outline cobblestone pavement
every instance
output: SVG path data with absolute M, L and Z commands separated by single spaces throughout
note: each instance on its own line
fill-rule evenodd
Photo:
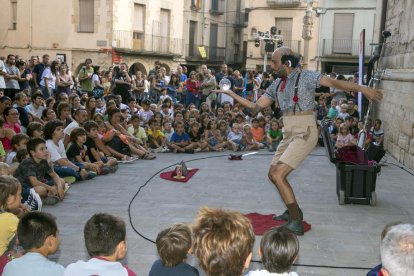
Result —
M 128 206 L 133 196 L 144 183 L 159 170 L 182 160 L 199 159 L 187 163 L 189 167 L 200 169 L 188 183 L 180 183 L 163 180 L 156 175 L 138 195 L 131 206 L 131 220 L 135 228 L 147 238 L 154 240 L 158 232 L 173 223 L 182 222 L 191 224 L 200 206 L 220 207 L 239 211 L 243 213 L 257 212 L 264 214 L 283 212 L 284 206 L 276 190 L 267 178 L 267 171 L 273 155 L 263 150 L 258 154 L 244 157 L 244 161 L 229 161 L 226 153 L 171 154 L 158 154 L 157 159 L 151 161 L 139 160 L 131 164 L 122 164 L 116 174 L 96 178 L 90 181 L 72 185 L 64 202 L 52 207 L 45 207 L 44 211 L 53 213 L 57 218 L 61 240 L 60 250 L 52 258 L 65 266 L 79 259 L 87 259 L 87 253 L 84 248 L 83 235 L 83 225 L 92 214 L 99 212 L 107 212 L 123 217 L 127 224 L 128 248 L 128 256 L 125 262 L 140 275 L 147 275 L 152 263 L 157 258 L 155 245 L 136 234 L 128 220 Z M 311 230 L 300 238 L 300 251 L 297 264 L 293 269 L 301 275 L 365 275 L 367 269 L 332 268 L 328 266 L 362 268 L 371 268 L 379 263 L 379 244 L 380 234 L 384 225 L 394 221 L 413 222 L 414 211 L 411 206 L 414 201 L 413 177 L 396 166 L 384 166 L 377 180 L 377 206 L 361 205 L 339 205 L 336 193 L 336 181 L 335 166 L 328 161 L 323 148 L 316 148 L 297 171 L 293 172 L 289 178 L 301 207 L 304 211 L 304 217 L 312 226 Z M 259 260 L 256 252 L 261 237 L 257 236 L 253 260 Z M 195 265 L 197 260 L 190 258 L 188 262 Z M 257 268 L 260 264 L 252 263 L 251 268 Z

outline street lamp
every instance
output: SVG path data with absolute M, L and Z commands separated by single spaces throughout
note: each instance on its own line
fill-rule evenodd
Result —
M 278 48 L 282 46 L 283 46 L 283 40 L 282 42 L 283 37 L 280 30 L 278 30 L 275 26 L 271 26 L 270 31 L 264 32 L 259 31 L 256 33 L 255 42 L 255 47 L 259 47 L 262 40 L 265 44 L 264 51 L 265 51 L 264 56 L 264 62 L 263 60 L 264 65 L 263 72 L 266 72 L 267 62 L 267 53 L 269 52 L 273 52 L 276 44 Z

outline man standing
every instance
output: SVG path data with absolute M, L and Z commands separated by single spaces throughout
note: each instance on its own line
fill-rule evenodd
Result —
M 210 109 L 211 112 L 215 106 L 215 102 L 217 97 L 217 94 L 212 92 L 216 87 L 217 86 L 215 76 L 214 78 L 214 73 L 209 69 L 207 69 L 206 73 L 205 78 L 202 84 L 202 90 L 203 102 L 205 101 L 208 105 Z
M 6 87 L 4 91 L 4 94 L 12 99 L 13 99 L 16 93 L 20 92 L 20 87 L 18 81 L 19 79 L 20 81 L 20 74 L 19 70 L 15 65 L 16 62 L 15 55 L 8 55 L 7 60 L 5 67 L 6 72 L 5 79 L 5 83 Z
M 0 59 L 0 92 L 3 92 L 3 94 L 6 87 L 4 76 L 5 76 L 7 72 L 6 73 L 5 65 L 3 61 L 3 60 Z
M 115 77 L 115 83 L 114 94 L 116 95 L 120 95 L 122 98 L 122 103 L 127 104 L 128 99 L 131 97 L 130 91 L 131 87 L 131 84 L 132 80 L 128 73 L 127 67 L 127 63 L 121 63 L 119 72 Z
M 39 89 L 42 76 L 44 70 L 48 65 L 49 59 L 49 55 L 45 54 L 42 58 L 42 63 L 37 63 L 34 67 L 33 71 L 32 72 L 34 84 L 34 88 L 37 89 Z
M 94 86 L 94 84 L 92 80 L 92 75 L 93 77 L 94 70 L 92 66 L 92 60 L 89 58 L 87 58 L 84 64 L 78 74 L 78 79 L 80 83 L 82 91 L 82 92 L 87 93 L 89 97 L 91 97 Z
M 249 101 L 239 96 L 232 91 L 216 91 L 227 94 L 255 113 L 277 102 L 283 114 L 283 138 L 278 147 L 269 170 L 268 177 L 276 187 L 287 209 L 282 215 L 273 218 L 289 221 L 282 227 L 298 235 L 304 235 L 303 221 L 303 214 L 298 205 L 292 188 L 286 177 L 294 170 L 298 168 L 301 163 L 314 148 L 318 140 L 318 133 L 314 111 L 314 90 L 322 85 L 348 91 L 349 90 L 361 91 L 369 100 L 382 100 L 382 93 L 378 90 L 365 87 L 353 83 L 331 79 L 319 73 L 300 69 L 300 58 L 294 55 L 293 51 L 286 47 L 276 49 L 272 56 L 272 67 L 279 77 L 270 86 L 262 97 L 255 103 Z
M 221 70 L 216 76 L 216 81 L 218 85 L 219 83 L 223 77 L 226 77 L 228 73 L 227 70 L 227 66 L 226 64 L 222 64 L 221 66 Z

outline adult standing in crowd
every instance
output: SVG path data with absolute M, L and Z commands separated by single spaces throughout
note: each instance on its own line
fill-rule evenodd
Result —
M 43 71 L 40 83 L 41 89 L 44 99 L 46 99 L 54 95 L 56 88 L 56 80 L 58 73 L 59 64 L 57 60 L 53 60 L 50 66 L 46 66 L 46 67 Z
M 57 77 L 57 85 L 55 98 L 58 99 L 60 98 L 60 94 L 65 93 L 66 95 L 70 95 L 71 93 L 71 87 L 74 83 L 70 74 L 69 75 L 69 70 L 67 65 L 63 63 L 59 67 L 59 73 Z
M 49 55 L 45 54 L 42 58 L 42 63 L 37 63 L 34 68 L 32 72 L 34 83 L 34 88 L 36 89 L 40 88 L 40 83 L 42 79 L 42 76 L 43 72 L 48 65 L 49 63 Z
M 80 70 L 78 74 L 78 79 L 80 83 L 82 92 L 86 93 L 89 95 L 87 96 L 92 96 L 92 92 L 94 87 L 93 83 L 92 78 L 94 71 L 93 67 L 92 66 L 92 60 L 88 57 L 85 61 L 84 65 Z
M 5 66 L 6 72 L 5 79 L 5 83 L 6 87 L 4 93 L 4 94 L 12 99 L 14 98 L 15 94 L 19 92 L 20 90 L 19 84 L 18 82 L 20 79 L 20 74 L 19 69 L 15 66 L 16 62 L 16 56 L 11 54 L 7 56 L 7 60 Z
M 116 95 L 120 95 L 122 98 L 122 103 L 126 105 L 128 100 L 131 96 L 130 91 L 131 87 L 131 83 L 132 81 L 130 76 L 129 75 L 127 65 L 126 63 L 121 63 L 120 67 L 120 71 L 116 74 L 115 79 L 115 85 L 114 92 L 112 92 Z
M 4 62 L 0 58 L 0 92 L 3 93 L 4 93 L 5 88 L 6 90 L 5 78 L 4 78 L 7 73 Z
M 249 101 L 231 91 L 218 91 L 229 95 L 256 114 L 261 110 L 277 102 L 283 114 L 284 132 L 283 139 L 280 143 L 271 164 L 268 174 L 269 178 L 276 187 L 287 209 L 282 215 L 273 217 L 277 219 L 289 220 L 282 227 L 298 235 L 304 235 L 303 221 L 303 214 L 298 205 L 295 195 L 287 177 L 293 170 L 298 168 L 301 163 L 314 148 L 318 139 L 318 133 L 314 111 L 314 97 L 315 89 L 322 85 L 347 91 L 351 90 L 360 91 L 370 100 L 379 100 L 383 97 L 380 91 L 348 82 L 335 80 L 322 75 L 318 72 L 302 71 L 300 67 L 300 58 L 294 55 L 293 51 L 286 47 L 276 49 L 272 56 L 272 67 L 279 77 L 266 91 L 264 95 L 255 103 Z

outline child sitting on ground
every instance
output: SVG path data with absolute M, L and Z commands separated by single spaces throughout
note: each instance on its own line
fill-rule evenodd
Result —
M 79 127 L 74 129 L 73 129 L 70 135 L 71 144 L 70 145 L 66 152 L 67 158 L 73 163 L 77 166 L 81 168 L 85 168 L 88 172 L 88 180 L 93 178 L 100 174 L 106 174 L 110 171 L 106 170 L 101 173 L 101 167 L 97 164 L 89 162 L 89 158 L 87 156 L 87 148 L 85 144 L 87 137 L 86 131 L 83 128 Z
M 63 275 L 65 268 L 61 265 L 47 259 L 48 255 L 54 254 L 58 250 L 59 244 L 58 228 L 54 217 L 48 213 L 38 212 L 31 212 L 22 217 L 18 225 L 17 232 L 19 243 L 26 252 L 22 257 L 15 259 L 7 264 L 3 272 L 3 276 L 41 275 L 47 276 L 50 275 Z
M 231 130 L 228 134 L 227 139 L 227 147 L 235 152 L 241 150 L 242 146 L 242 142 L 243 134 L 240 129 L 240 125 L 237 123 L 233 123 Z
M 187 133 L 185 133 L 184 128 L 184 123 L 180 121 L 176 122 L 174 127 L 175 131 L 171 137 L 171 139 L 169 145 L 171 149 L 174 153 L 194 153 L 193 146 Z
M 142 146 L 146 149 L 148 149 L 147 141 L 148 139 L 144 128 L 140 126 L 140 119 L 139 115 L 135 114 L 131 116 L 131 124 L 128 128 L 127 131 L 133 136 L 137 139 L 137 143 Z
M 29 140 L 29 136 L 25 134 L 21 133 L 14 135 L 12 139 L 11 138 L 12 151 L 8 153 L 7 158 L 7 164 L 11 166 L 14 162 L 17 162 L 16 155 L 17 151 L 22 149 L 26 149 L 26 145 Z
M 12 250 L 15 244 L 17 227 L 19 219 L 16 215 L 9 211 L 19 208 L 21 201 L 21 186 L 17 179 L 10 176 L 2 175 L 0 178 L 0 246 L 0 274 L 1 276 L 5 264 L 10 261 L 14 256 Z
M 293 263 L 296 259 L 299 251 L 299 242 L 295 234 L 278 228 L 272 228 L 264 234 L 261 240 L 259 251 L 259 256 L 261 256 L 263 265 L 265 269 L 261 270 L 250 271 L 246 276 L 265 276 L 269 275 L 280 276 L 298 276 L 297 272 L 289 272 Z
M 195 152 L 203 151 L 204 150 L 208 150 L 208 145 L 206 141 L 202 140 L 201 134 L 200 131 L 200 124 L 196 121 L 195 121 L 190 124 L 190 126 L 189 133 L 188 133 Z
M 252 121 L 251 131 L 253 135 L 255 141 L 259 143 L 263 143 L 263 140 L 265 136 L 264 133 L 264 128 L 263 128 L 259 126 L 259 121 L 257 118 L 253 118 Z
M 248 218 L 240 213 L 204 207 L 199 210 L 193 230 L 193 251 L 199 261 L 201 268 L 205 271 L 208 276 L 241 276 L 244 270 L 248 268 L 252 257 L 252 253 L 255 237 L 252 226 Z
M 185 263 L 188 254 L 191 249 L 192 241 L 190 227 L 184 224 L 175 224 L 159 233 L 156 240 L 157 251 L 160 259 L 154 262 L 149 273 L 149 276 L 170 276 L 174 275 L 181 276 L 198 276 L 199 274 L 195 268 Z
M 125 275 L 136 276 L 135 272 L 124 266 L 118 261 L 125 258 L 127 252 L 126 233 L 126 229 L 125 222 L 119 217 L 104 213 L 100 213 L 92 216 L 87 222 L 84 228 L 84 238 L 87 251 L 91 258 L 87 261 L 80 260 L 75 263 L 68 265 L 64 273 L 65 276 L 112 275 Z
M 91 162 L 96 164 L 103 170 L 107 170 L 113 174 L 118 168 L 117 160 L 113 157 L 107 157 L 100 153 L 95 142 L 95 139 L 98 139 L 98 124 L 94 121 L 88 121 L 83 124 L 85 130 L 87 134 L 87 138 L 85 144 L 87 148 L 87 152 L 86 153 L 90 163 Z
M 153 118 L 154 113 L 150 110 L 150 102 L 147 98 L 146 100 L 143 100 L 141 106 L 142 104 L 142 109 L 138 111 L 138 114 L 140 118 L 140 125 L 143 127 L 147 127 L 150 119 Z
M 207 141 L 209 150 L 212 151 L 216 151 L 220 152 L 224 150 L 226 144 L 221 137 L 220 132 L 217 127 L 217 122 L 215 119 L 211 119 L 208 123 L 207 128 L 204 132 L 204 140 Z
M 154 150 L 153 151 L 157 153 L 160 152 L 166 152 L 169 150 L 166 146 L 166 140 L 165 136 L 160 129 L 161 126 L 158 123 L 153 117 L 149 122 L 149 128 L 147 132 L 149 147 Z
M 172 127 L 171 122 L 167 121 L 164 121 L 163 124 L 163 133 L 166 139 L 166 141 L 167 145 L 168 145 L 174 132 L 174 129 Z
M 272 119 L 270 123 L 270 128 L 267 133 L 266 140 L 267 138 L 267 143 L 269 151 L 272 152 L 276 150 L 279 144 L 283 137 L 282 131 L 281 131 L 279 127 L 279 121 L 278 123 L 277 119 Z
M 243 133 L 242 144 L 246 146 L 247 150 L 256 150 L 264 148 L 264 145 L 255 141 L 250 125 L 246 124 L 243 128 Z
M 29 152 L 30 158 L 23 160 L 14 173 L 14 176 L 18 179 L 22 186 L 22 202 L 26 202 L 26 205 L 33 207 L 32 203 L 29 199 L 29 195 L 32 195 L 31 189 L 33 188 L 34 190 L 42 199 L 43 204 L 48 205 L 53 205 L 64 198 L 65 185 L 65 181 L 58 176 L 51 167 L 48 161 L 49 153 L 44 140 L 40 138 L 33 138 L 28 141 L 27 146 L 27 151 Z M 46 175 L 50 177 L 51 181 L 45 179 Z

